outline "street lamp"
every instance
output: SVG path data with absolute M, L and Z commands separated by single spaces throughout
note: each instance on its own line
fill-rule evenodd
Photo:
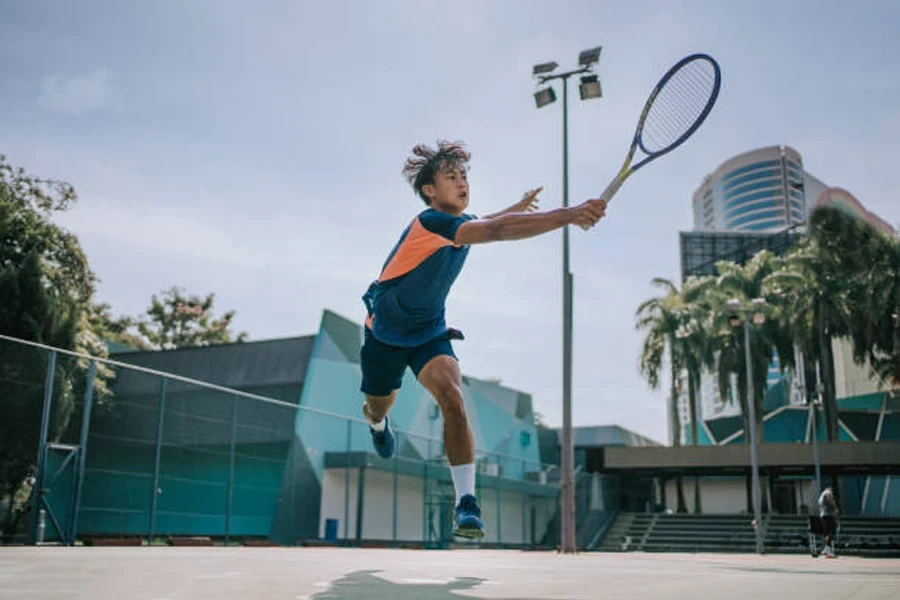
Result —
M 764 553 L 763 529 L 761 515 L 761 497 L 758 462 L 756 427 L 756 409 L 753 391 L 753 377 L 750 344 L 750 323 L 757 325 L 763 325 L 766 319 L 764 311 L 767 302 L 762 298 L 757 298 L 752 301 L 750 306 L 743 306 L 739 300 L 735 299 L 729 300 L 726 305 L 731 314 L 729 318 L 729 324 L 736 327 L 742 323 L 744 330 L 746 370 L 747 383 L 746 388 L 748 412 L 750 453 L 751 457 L 752 501 L 754 515 L 756 552 L 760 555 Z
M 818 453 L 818 410 L 822 403 L 822 387 L 819 364 L 816 360 L 816 382 L 814 395 L 809 393 L 806 379 L 804 354 L 799 346 L 795 344 L 794 353 L 795 369 L 796 373 L 793 383 L 797 403 L 805 403 L 809 409 L 810 436 L 812 445 L 815 480 L 814 492 L 817 497 L 821 490 L 821 471 Z
M 563 229 L 563 418 L 561 450 L 561 546 L 564 553 L 576 552 L 575 529 L 574 448 L 572 430 L 571 397 L 572 379 L 572 291 L 573 279 L 569 265 L 569 227 Z M 599 60 L 602 47 L 595 47 L 581 52 L 578 57 L 579 68 L 560 73 L 554 73 L 559 64 L 555 62 L 546 62 L 534 66 L 533 75 L 540 86 L 556 79 L 562 79 L 563 119 L 563 208 L 568 206 L 568 79 L 574 75 L 581 75 L 580 95 L 582 100 L 602 97 L 599 79 L 593 73 L 594 66 Z M 536 106 L 541 108 L 555 102 L 556 96 L 554 89 L 548 85 L 534 94 Z

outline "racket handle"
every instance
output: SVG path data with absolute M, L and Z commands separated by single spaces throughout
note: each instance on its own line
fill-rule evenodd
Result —
M 606 200 L 608 204 L 621 186 L 627 176 L 620 174 L 615 177 L 609 184 L 599 197 L 600 198 Z M 588 231 L 590 227 L 580 226 L 583 230 Z

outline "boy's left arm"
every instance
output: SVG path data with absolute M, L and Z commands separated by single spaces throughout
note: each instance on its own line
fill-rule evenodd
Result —
M 537 196 L 544 188 L 540 187 L 526 192 L 522 199 L 514 204 L 499 212 L 490 214 L 482 217 L 482 219 L 488 220 L 496 218 L 503 215 L 513 213 L 532 212 L 537 210 L 539 200 Z

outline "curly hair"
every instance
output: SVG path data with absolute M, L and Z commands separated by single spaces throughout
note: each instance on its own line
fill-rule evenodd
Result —
M 452 142 L 439 140 L 437 150 L 431 148 L 423 144 L 416 145 L 412 150 L 413 155 L 407 159 L 403 168 L 403 174 L 415 192 L 425 203 L 430 205 L 430 199 L 421 191 L 424 185 L 434 184 L 436 173 L 455 167 L 465 170 L 472 155 L 465 149 L 464 143 L 460 141 Z

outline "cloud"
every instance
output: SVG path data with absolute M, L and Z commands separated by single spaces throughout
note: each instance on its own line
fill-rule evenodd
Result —
M 38 99 L 39 104 L 53 111 L 76 115 L 112 105 L 113 101 L 114 91 L 109 81 L 108 71 L 104 68 L 100 68 L 85 74 L 66 78 L 58 73 L 44 77 Z

